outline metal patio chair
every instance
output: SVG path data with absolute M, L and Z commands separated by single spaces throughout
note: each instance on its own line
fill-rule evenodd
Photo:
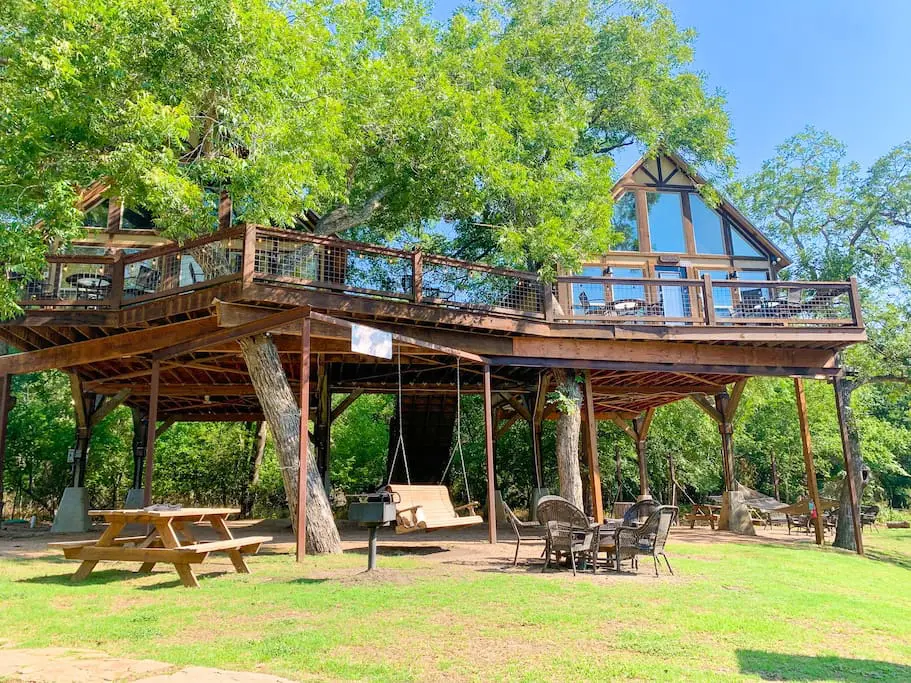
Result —
M 642 525 L 634 527 L 622 526 L 615 531 L 614 535 L 615 557 L 615 571 L 620 572 L 621 562 L 626 559 L 631 560 L 634 568 L 638 569 L 638 563 L 637 559 L 639 555 L 649 555 L 653 557 L 656 575 L 658 577 L 658 556 L 663 557 L 672 576 L 673 571 L 664 550 L 671 526 L 679 510 L 673 506 L 659 506 Z
M 577 559 L 591 560 L 593 568 L 597 568 L 592 549 L 597 540 L 597 528 L 582 511 L 567 500 L 559 496 L 544 496 L 539 500 L 537 508 L 537 518 L 546 529 L 545 562 L 541 572 L 546 571 L 552 556 L 558 560 L 561 553 L 569 556 L 573 573 L 575 576 Z
M 524 539 L 520 534 L 520 530 L 537 529 L 541 529 L 541 523 L 534 521 L 524 521 L 519 519 L 511 508 L 504 501 L 502 504 L 506 517 L 510 524 L 516 537 L 516 545 L 514 557 L 513 566 L 517 566 L 517 562 L 520 545 L 523 540 L 531 540 L 527 535 Z

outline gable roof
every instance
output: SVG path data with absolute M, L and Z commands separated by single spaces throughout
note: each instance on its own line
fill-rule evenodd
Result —
M 631 184 L 642 185 L 635 176 L 644 174 L 654 179 L 656 188 L 661 186 L 649 168 L 649 164 L 659 158 L 668 160 L 675 167 L 675 171 L 660 179 L 666 182 L 678 173 L 683 173 L 682 182 L 672 183 L 678 190 L 680 185 L 690 185 L 695 189 L 702 185 L 711 184 L 687 162 L 677 154 L 665 151 L 660 153 L 657 157 L 643 156 L 624 173 L 615 184 L 612 191 L 616 199 Z M 765 235 L 719 191 L 720 202 L 717 208 L 722 209 L 737 226 L 740 230 L 748 235 L 764 249 L 776 259 L 779 267 L 785 267 L 793 263 L 787 254 Z

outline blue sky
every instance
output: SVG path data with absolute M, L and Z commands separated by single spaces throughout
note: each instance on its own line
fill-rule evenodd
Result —
M 850 156 L 865 167 L 895 146 L 911 138 L 911 77 L 909 71 L 908 31 L 911 26 L 911 0 L 751 0 L 666 0 L 681 27 L 694 27 L 699 35 L 695 44 L 695 68 L 705 73 L 711 86 L 725 91 L 734 131 L 740 174 L 754 173 L 779 143 L 808 124 L 827 130 L 847 144 Z M 452 0 L 438 0 L 433 14 L 442 20 L 460 3 Z

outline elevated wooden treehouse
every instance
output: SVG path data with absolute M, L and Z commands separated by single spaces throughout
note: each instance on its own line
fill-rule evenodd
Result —
M 262 412 L 237 343 L 238 337 L 270 330 L 292 385 L 301 379 L 302 329 L 291 312 L 316 311 L 310 326 L 310 398 L 320 465 L 327 468 L 330 422 L 361 392 L 395 393 L 400 352 L 403 394 L 413 396 L 455 394 L 455 350 L 468 354 L 461 359 L 462 391 L 484 394 L 485 367 L 492 383 L 487 394 L 496 428 L 523 418 L 537 425 L 554 413 L 544 400 L 551 368 L 577 368 L 585 377 L 586 448 L 596 517 L 600 514 L 600 484 L 591 427 L 604 418 L 619 423 L 637 443 L 643 475 L 642 494 L 648 493 L 644 462 L 647 431 L 654 408 L 692 395 L 720 423 L 726 489 L 735 486 L 729 427 L 745 379 L 754 375 L 826 378 L 837 375 L 837 351 L 865 339 L 855 282 L 796 282 L 777 279 L 788 258 L 726 202 L 712 209 L 696 191 L 702 180 L 673 155 L 639 161 L 617 184 L 616 226 L 626 238 L 616 249 L 586 264 L 580 273 L 561 273 L 554 282 L 544 282 L 534 273 L 498 268 L 437 255 L 314 236 L 303 220 L 299 230 L 232 224 L 229 198 L 220 197 L 218 232 L 180 245 L 161 240 L 147 216 L 104 197 L 101 188 L 87 194 L 83 208 L 93 227 L 68 252 L 51 255 L 42 280 L 19 280 L 23 316 L 0 324 L 0 339 L 25 352 L 0 358 L 0 377 L 58 367 L 73 375 L 81 430 L 74 458 L 74 486 L 80 486 L 92 413 L 124 403 L 157 417 L 157 431 L 176 421 L 261 420 Z M 350 329 L 328 322 L 325 316 L 396 333 L 394 358 L 385 360 L 351 352 Z M 536 441 L 534 469 L 537 486 L 542 486 L 540 444 Z M 143 466 L 139 461 L 132 486 L 141 489 Z M 332 394 L 350 395 L 332 410 Z M 436 430 L 452 420 L 426 420 Z M 447 402 L 438 400 L 436 410 L 452 411 Z

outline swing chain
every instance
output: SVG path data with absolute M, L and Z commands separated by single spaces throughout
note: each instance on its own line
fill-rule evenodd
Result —
M 391 465 L 388 473 L 387 482 L 387 487 L 391 482 L 399 454 L 401 452 L 406 475 L 406 480 L 409 485 L 411 484 L 410 474 L 404 442 L 403 435 L 402 388 L 401 351 L 401 347 L 399 345 L 397 357 L 397 376 L 398 384 L 397 389 L 398 425 L 398 438 Z

